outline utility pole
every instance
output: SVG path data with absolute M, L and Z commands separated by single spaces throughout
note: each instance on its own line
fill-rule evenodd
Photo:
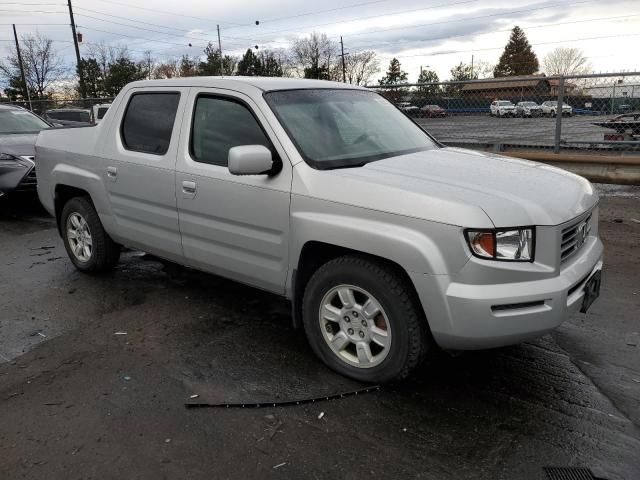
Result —
M 13 24 L 13 30 L 16 47 L 19 65 L 22 80 L 25 90 L 29 104 L 29 107 L 31 111 L 33 110 L 31 101 L 30 96 L 29 88 L 26 80 L 22 58 L 17 35 L 16 28 L 15 24 Z
M 341 51 L 342 71 L 343 79 L 343 83 L 346 83 L 346 73 L 345 56 L 349 53 L 345 54 L 344 50 L 344 46 L 342 36 L 340 36 Z
M 222 76 L 224 72 L 223 71 L 223 61 L 221 45 L 220 32 L 220 28 L 218 23 L 217 28 L 217 32 L 219 49 L 220 63 L 220 75 Z
M 82 72 L 81 58 L 79 49 L 78 40 L 74 18 L 71 0 L 68 0 L 68 6 L 70 17 L 71 26 L 73 37 L 75 49 L 79 79 L 80 92 L 82 99 L 86 96 L 83 79 Z
M 471 79 L 474 79 L 474 56 L 472 53 L 471 64 Z

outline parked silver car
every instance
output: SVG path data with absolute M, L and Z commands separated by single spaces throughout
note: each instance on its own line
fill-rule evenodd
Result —
M 533 117 L 542 115 L 542 107 L 535 102 L 529 101 L 524 101 L 516 103 L 516 116 L 527 117 Z
M 562 170 L 527 161 L 442 146 L 383 97 L 364 88 L 324 81 L 275 78 L 207 77 L 135 82 L 125 87 L 114 101 L 107 116 L 97 126 L 41 132 L 37 144 L 38 192 L 43 205 L 55 216 L 70 259 L 80 271 L 95 272 L 114 267 L 123 245 L 283 295 L 292 301 L 293 323 L 304 328 L 313 352 L 335 371 L 364 382 L 383 382 L 406 377 L 436 345 L 451 350 L 480 349 L 521 342 L 552 330 L 574 312 L 586 310 L 598 295 L 603 248 L 598 236 L 598 197 L 588 180 Z

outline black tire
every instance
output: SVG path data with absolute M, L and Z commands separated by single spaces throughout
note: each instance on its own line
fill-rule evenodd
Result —
M 308 341 L 316 355 L 333 370 L 343 375 L 362 382 L 379 383 L 402 380 L 421 364 L 427 353 L 433 349 L 433 341 L 419 301 L 409 281 L 393 267 L 383 262 L 360 256 L 349 255 L 337 258 L 325 264 L 316 271 L 306 286 L 303 299 L 303 323 Z M 321 330 L 320 309 L 323 297 L 335 287 L 346 284 L 360 288 L 370 293 L 382 307 L 388 318 L 389 328 L 392 334 L 387 355 L 379 364 L 366 368 L 354 366 L 340 358 L 329 346 L 324 334 Z
M 74 197 L 65 204 L 62 210 L 60 221 L 60 228 L 67 253 L 71 261 L 78 270 L 88 273 L 95 273 L 107 271 L 113 268 L 118 262 L 120 255 L 121 247 L 111 239 L 104 229 L 101 223 L 98 215 L 93 205 L 88 197 Z M 85 261 L 81 261 L 72 250 L 68 233 L 68 227 L 69 218 L 75 213 L 81 215 L 86 222 L 89 231 L 91 235 L 92 245 L 92 249 L 90 257 Z

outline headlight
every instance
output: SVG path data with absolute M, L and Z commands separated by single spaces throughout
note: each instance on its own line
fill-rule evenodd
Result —
M 488 259 L 503 261 L 523 261 L 531 262 L 534 260 L 535 238 L 535 229 L 530 227 L 522 228 L 475 230 L 470 229 L 465 231 L 465 236 L 468 244 L 473 254 L 478 257 Z
M 11 167 L 20 167 L 27 168 L 23 161 L 19 158 L 9 154 L 5 153 L 0 153 L 0 166 Z

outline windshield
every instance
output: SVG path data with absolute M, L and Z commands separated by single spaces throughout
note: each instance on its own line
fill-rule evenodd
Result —
M 514 105 L 509 101 L 501 101 L 497 102 L 499 106 L 507 106 Z
M 102 119 L 106 113 L 108 109 L 108 107 L 100 107 L 98 108 L 97 117 L 98 119 Z
M 519 105 L 524 106 L 535 106 L 537 105 L 533 102 L 523 102 Z
M 49 128 L 49 125 L 37 116 L 25 110 L 6 110 L 2 109 L 0 112 L 0 134 L 23 133 L 36 133 L 43 129 Z
M 90 111 L 48 111 L 46 115 L 51 118 L 54 119 L 66 121 L 83 122 L 90 122 Z
M 304 158 L 311 166 L 320 169 L 360 166 L 372 161 L 434 148 L 436 144 L 426 133 L 384 98 L 375 93 L 361 90 L 319 89 L 304 89 L 265 93 L 265 98 Z

